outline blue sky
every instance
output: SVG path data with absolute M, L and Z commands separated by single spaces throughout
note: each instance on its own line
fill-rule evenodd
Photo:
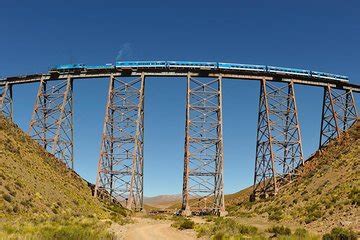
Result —
M 169 1 L 137 1 L 131 4 L 120 1 L 37 1 L 2 1 L 0 5 L 0 76 L 7 76 L 47 71 L 53 65 L 72 62 L 99 64 L 114 62 L 120 51 L 121 58 L 133 60 L 174 60 L 217 61 L 262 64 L 310 69 L 348 75 L 352 82 L 360 84 L 360 1 L 308 1 L 178 1 L 174 4 Z M 182 185 L 185 109 L 185 79 L 165 78 L 149 78 L 146 83 L 145 122 L 145 195 L 180 193 Z M 259 82 L 224 80 L 223 89 L 224 140 L 225 158 L 225 193 L 232 193 L 252 184 L 254 164 Z M 75 82 L 75 168 L 81 176 L 91 181 L 95 179 L 108 83 L 107 79 Z M 322 89 L 296 86 L 297 99 L 306 157 L 318 147 Z M 38 84 L 15 86 L 15 122 L 24 129 L 28 128 Z

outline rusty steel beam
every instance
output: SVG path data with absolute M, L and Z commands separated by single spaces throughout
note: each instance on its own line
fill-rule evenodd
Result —
M 73 140 L 73 81 L 70 77 L 61 81 L 47 81 L 41 78 L 30 125 L 29 131 L 29 135 L 51 153 L 66 164 L 68 168 L 74 169 Z
M 256 150 L 255 169 L 252 200 L 258 197 L 264 198 L 277 193 L 280 187 L 292 181 L 297 176 L 297 168 L 304 163 L 300 127 L 298 117 L 294 87 L 294 83 L 291 82 L 285 85 L 272 83 L 263 79 L 261 82 L 260 92 Z
M 333 139 L 337 138 L 344 132 L 348 129 L 357 121 L 358 117 L 355 101 L 352 90 L 339 90 L 335 89 L 328 85 L 324 88 L 323 107 L 321 121 L 321 127 L 320 136 L 319 149 L 321 149 L 329 143 Z
M 12 120 L 13 120 L 13 96 L 12 85 L 8 83 L 6 83 L 5 86 L 1 87 L 0 88 L 0 114 L 2 114 L 6 117 Z
M 224 199 L 223 184 L 223 153 L 222 112 L 222 79 L 221 75 L 217 78 L 194 78 L 188 73 L 187 80 L 186 115 L 184 161 L 183 189 L 182 204 L 182 215 L 190 215 L 194 212 L 210 212 L 219 215 L 226 215 Z
M 144 102 L 145 76 L 144 74 L 136 78 L 130 77 L 119 79 L 111 75 L 108 95 L 102 140 L 100 158 L 99 157 L 97 177 L 94 196 L 99 197 L 106 197 L 110 201 L 115 201 L 119 202 L 125 207 L 132 210 L 139 211 L 143 209 L 143 190 L 144 138 Z

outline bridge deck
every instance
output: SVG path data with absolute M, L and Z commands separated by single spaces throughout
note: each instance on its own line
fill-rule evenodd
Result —
M 99 78 L 106 78 L 112 76 L 119 77 L 140 76 L 143 72 L 146 77 L 185 77 L 189 74 L 194 77 L 218 77 L 220 74 L 224 79 L 243 80 L 258 80 L 265 79 L 280 82 L 288 82 L 292 81 L 297 84 L 316 86 L 325 86 L 329 85 L 334 88 L 339 89 L 351 89 L 355 92 L 360 92 L 360 85 L 351 83 L 344 81 L 334 80 L 308 76 L 300 76 L 296 74 L 280 73 L 258 73 L 248 70 L 220 70 L 216 69 L 212 70 L 182 69 L 177 69 L 166 71 L 155 69 L 143 69 L 139 68 L 135 69 L 126 69 L 116 68 L 112 69 L 104 68 L 99 68 L 97 69 L 76 71 L 76 70 L 69 72 L 50 72 L 42 74 L 36 74 L 8 77 L 0 80 L 0 86 L 3 86 L 7 83 L 14 85 L 38 82 L 42 79 L 47 80 L 56 80 L 69 78 L 76 79 Z

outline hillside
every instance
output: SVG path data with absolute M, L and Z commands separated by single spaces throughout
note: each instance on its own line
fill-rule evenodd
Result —
M 58 219 L 71 219 L 74 217 L 89 217 L 93 219 L 110 218 L 117 213 L 110 210 L 111 206 L 107 206 L 93 197 L 89 184 L 73 171 L 66 168 L 64 164 L 50 154 L 43 150 L 41 146 L 35 142 L 13 123 L 0 116 L 0 222 L 3 223 L 9 223 L 23 221 L 44 221 Z M 3 230 L 0 223 L 0 231 Z M 118 212 L 123 212 L 121 208 Z
M 360 229 L 360 212 L 359 208 L 360 200 L 360 123 L 358 123 L 339 139 L 332 141 L 327 147 L 307 161 L 302 169 L 301 175 L 296 181 L 281 189 L 275 197 L 254 202 L 249 202 L 250 187 L 244 190 L 226 197 L 226 201 L 229 213 L 233 216 L 246 216 L 250 217 L 259 215 L 271 221 L 285 223 L 293 223 L 300 224 L 308 228 L 321 233 L 328 231 L 332 228 L 337 226 L 341 226 L 359 231 Z

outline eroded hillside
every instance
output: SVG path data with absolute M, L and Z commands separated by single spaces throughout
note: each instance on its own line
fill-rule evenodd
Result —
M 73 171 L 68 169 L 64 164 L 47 152 L 14 124 L 0 116 L 0 239 L 7 239 L 91 239 L 113 239 L 112 235 L 106 230 L 113 221 L 121 222 L 125 213 L 124 209 L 120 207 L 106 204 L 93 197 L 89 184 Z
M 13 124 L 0 117 L 0 191 L 2 196 L 0 199 L 0 212 L 1 216 L 24 214 L 29 215 L 47 215 L 55 214 L 66 211 L 75 214 L 92 214 L 104 215 L 108 214 L 101 208 L 102 204 L 96 199 L 91 196 L 91 191 L 86 182 L 73 171 L 67 169 L 65 165 L 44 150 Z
M 287 186 L 282 188 L 279 193 L 275 197 L 253 203 L 248 200 L 251 189 L 249 188 L 227 197 L 227 201 L 228 209 L 233 216 L 249 216 L 260 215 L 272 221 L 276 221 L 286 223 L 296 222 L 319 232 L 325 232 L 334 227 L 339 226 L 360 230 L 360 213 L 359 209 L 360 199 L 360 123 L 358 123 L 339 139 L 332 141 L 327 147 L 306 162 L 301 175 L 296 181 Z

